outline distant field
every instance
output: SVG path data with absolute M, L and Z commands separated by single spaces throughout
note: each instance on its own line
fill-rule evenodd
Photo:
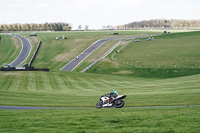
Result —
M 12 36 L 6 35 L 2 35 L 0 34 L 1 35 L 0 48 L 0 67 L 2 67 L 3 63 L 10 63 L 16 59 L 19 54 L 21 50 L 22 45 L 21 44 L 20 40 L 19 40 L 16 38 Z
M 188 33 L 176 33 L 159 36 L 158 37 L 154 37 L 154 41 L 147 41 L 143 38 L 141 42 L 136 43 L 132 41 L 123 49 L 123 53 L 119 54 L 117 54 L 113 57 L 118 60 L 122 60 L 130 62 L 139 66 L 142 65 L 142 66 L 146 65 L 146 67 L 158 66 L 165 67 L 175 67 L 175 65 L 178 67 L 189 67 L 200 68 L 200 51 L 199 53 L 200 45 L 200 32 L 190 32 Z
M 176 33 L 170 34 L 154 37 L 154 41 L 146 41 L 146 39 L 142 39 L 141 38 L 142 42 L 127 41 L 124 45 L 118 47 L 117 49 L 123 48 L 123 52 L 116 54 L 115 51 L 107 58 L 99 63 L 94 67 L 90 70 L 86 71 L 89 72 L 96 73 L 119 74 L 136 76 L 143 77 L 155 77 L 159 78 L 159 76 L 165 78 L 181 76 L 187 75 L 196 74 L 200 73 L 200 51 L 199 53 L 200 45 L 200 32 L 189 32 L 187 33 Z M 145 75 L 147 76 L 142 76 L 142 74 Z

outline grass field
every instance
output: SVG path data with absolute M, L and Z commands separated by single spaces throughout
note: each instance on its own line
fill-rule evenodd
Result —
M 169 78 L 189 75 L 198 74 L 200 73 L 200 52 L 199 54 L 200 45 L 199 40 L 200 32 L 188 32 L 186 33 L 178 33 L 170 34 L 154 37 L 154 41 L 146 41 L 146 38 L 142 39 L 141 38 L 142 42 L 127 41 L 124 45 L 119 46 L 117 49 L 123 48 L 123 52 L 116 54 L 115 51 L 108 57 L 97 64 L 96 66 L 86 72 L 97 73 L 115 74 L 122 75 L 127 75 L 140 77 L 155 78 Z
M 1 115 L 0 124 L 0 132 L 22 132 L 20 133 L 28 132 L 40 132 L 38 133 L 50 132 L 54 133 L 55 132 L 93 133 L 95 132 L 100 133 L 105 132 L 114 133 L 118 132 L 125 133 L 130 133 L 134 132 L 141 133 L 173 133 L 177 132 L 184 133 L 196 133 L 200 131 L 200 126 L 199 128 L 200 120 L 200 107 L 193 107 L 189 108 L 173 108 L 151 109 L 106 109 L 98 110 L 94 109 L 70 110 L 21 110 L 17 111 L 9 110 L 0 110 L 0 117 Z
M 29 106 L 70 107 L 94 107 L 102 94 L 107 93 L 112 89 L 116 89 L 120 94 L 127 94 L 127 99 L 126 106 L 148 106 L 171 105 L 198 105 L 200 100 L 200 75 L 183 77 L 171 79 L 155 80 L 150 79 L 134 78 L 120 76 L 116 76 L 91 74 L 85 74 L 65 72 L 6 72 L 8 73 L 2 72 L 0 74 L 0 105 L 19 106 Z
M 21 44 L 20 40 L 19 40 L 16 38 L 12 36 L 6 35 L 1 35 L 0 48 L 0 67 L 2 67 L 3 63 L 10 63 L 16 59 L 16 58 L 19 54 L 21 50 L 21 46 L 22 48 Z
M 114 88 L 121 94 L 125 94 L 127 95 L 125 107 L 133 106 L 140 107 L 146 106 L 179 105 L 199 105 L 200 97 L 200 75 L 189 76 L 171 79 L 152 79 L 132 78 L 128 77 L 96 74 L 86 74 L 63 72 L 0 72 L 0 105 L 10 106 L 59 107 L 93 107 L 93 109 L 52 110 L 0 110 L 0 131 L 3 132 L 90 132 L 134 132 L 172 132 L 199 132 L 200 116 L 200 107 L 163 108 L 143 109 L 133 109 L 129 108 L 117 109 L 95 109 L 95 105 L 98 101 L 100 96 Z
M 156 66 L 167 67 L 173 66 L 182 67 L 189 67 L 200 68 L 200 51 L 199 53 L 200 45 L 200 32 L 191 32 L 187 33 L 177 33 L 164 35 L 156 37 L 155 36 L 153 41 L 146 41 L 142 38 L 142 42 L 136 43 L 132 41 L 123 49 L 123 53 L 119 54 L 117 54 L 113 57 L 119 60 L 124 60 L 130 62 L 139 66 L 142 65 L 142 66 L 146 65 L 146 67 Z
M 154 58 L 147 64 L 149 65 L 162 63 L 161 58 L 166 59 L 162 51 L 158 50 L 165 48 L 169 56 L 175 47 L 178 53 L 173 56 L 179 56 L 180 62 L 175 57 L 169 61 L 189 66 L 199 63 L 198 43 L 190 43 L 195 47 L 190 50 L 186 40 L 181 43 L 175 39 L 184 40 L 186 35 L 191 37 L 194 41 L 199 42 L 197 33 L 188 33 L 174 34 L 157 37 L 151 42 L 147 42 L 143 39 L 140 44 L 136 44 L 130 41 L 124 41 L 116 50 L 123 47 L 123 52 L 116 55 L 113 53 L 107 58 L 98 63 L 87 73 L 80 73 L 79 71 L 101 55 L 102 51 L 106 51 L 116 43 L 116 41 L 109 42 L 102 46 L 87 58 L 75 72 L 63 72 L 58 70 L 98 39 L 110 36 L 107 31 L 100 32 L 68 32 L 38 33 L 38 38 L 43 42 L 40 50 L 33 65 L 36 67 L 45 67 L 50 68 L 51 72 L 0 72 L 0 106 L 20 106 L 43 107 L 91 107 L 91 109 L 51 110 L 0 110 L 0 132 L 81 132 L 85 133 L 102 132 L 138 132 L 167 133 L 179 132 L 183 133 L 194 132 L 200 132 L 199 123 L 200 125 L 200 106 L 190 107 L 150 108 L 143 108 L 101 109 L 99 110 L 94 108 L 102 94 L 107 93 L 113 89 L 117 90 L 120 94 L 127 94 L 125 107 L 163 106 L 192 105 L 200 105 L 200 76 L 198 68 L 189 69 L 172 68 L 174 69 L 166 68 L 161 69 L 155 68 L 138 68 L 129 64 L 111 59 L 111 55 L 118 60 L 133 61 L 133 57 L 145 62 L 146 58 Z M 160 32 L 132 31 L 119 31 L 119 35 L 142 35 Z M 64 35 L 69 38 L 66 40 L 55 40 L 56 36 Z M 37 43 L 37 38 L 30 38 L 30 39 L 35 47 Z M 142 52 L 142 48 L 151 57 L 143 56 Z M 188 51 L 182 52 L 180 46 L 186 47 Z M 158 51 L 162 56 L 157 58 L 155 51 Z M 4 49 L 0 49 L 0 54 L 5 53 Z M 1 58 L 1 62 L 5 62 L 6 58 Z M 171 42 L 176 42 L 176 46 L 172 45 Z M 8 43 L 13 47 L 16 46 L 12 43 Z M 169 45 L 172 49 L 168 48 L 164 45 Z M 12 41 L 10 37 L 6 42 Z M 166 44 L 160 44 L 160 42 L 166 42 Z M 5 45 L 1 42 L 0 47 Z M 186 74 L 181 76 L 180 72 Z M 185 57 L 189 63 L 185 62 Z M 159 76 L 164 74 L 165 77 Z M 30 34 L 22 34 L 27 36 Z M 171 74 L 171 77 L 166 74 Z

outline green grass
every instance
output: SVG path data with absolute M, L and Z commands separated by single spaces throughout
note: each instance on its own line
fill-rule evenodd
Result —
M 115 50 L 107 59 L 107 61 L 103 61 L 99 62 L 96 66 L 86 72 L 96 73 L 117 74 L 135 76 L 153 78 L 168 78 L 177 77 L 196 74 L 200 74 L 200 54 L 198 49 L 200 49 L 200 45 L 199 40 L 200 32 L 188 32 L 186 33 L 176 33 L 154 37 L 154 41 L 146 41 L 146 39 L 142 39 L 141 38 L 142 42 L 138 42 L 128 41 L 124 48 L 122 53 L 115 54 Z M 121 46 L 117 48 L 120 49 Z
M 166 69 L 156 68 L 138 68 L 129 64 L 113 60 L 109 57 L 103 60 L 90 70 L 90 73 L 68 72 L 57 71 L 63 66 L 95 41 L 101 38 L 110 36 L 107 31 L 100 32 L 68 32 L 38 33 L 38 38 L 44 42 L 33 64 L 36 67 L 47 67 L 53 71 L 47 72 L 0 72 L 0 106 L 20 106 L 43 107 L 94 107 L 91 109 L 52 110 L 0 110 L 0 132 L 114 132 L 150 132 L 154 133 L 167 132 L 171 133 L 176 132 L 200 132 L 199 123 L 200 125 L 200 107 L 183 107 L 139 109 L 134 108 L 110 109 L 95 109 L 95 106 L 102 94 L 107 93 L 114 88 L 121 94 L 127 95 L 126 99 L 125 107 L 162 106 L 193 105 L 199 105 L 200 97 L 200 74 L 195 75 L 199 69 L 195 68 L 186 70 L 178 68 L 170 68 Z M 152 49 L 158 46 L 162 49 L 160 42 L 176 42 L 176 46 L 170 44 L 168 45 L 179 50 L 180 44 L 176 39 L 180 40 L 185 38 L 188 35 L 197 42 L 197 33 L 188 33 L 172 34 L 164 36 L 156 37 L 154 41 L 150 42 L 144 41 L 138 44 L 126 42 L 122 43 L 117 49 L 123 48 L 123 52 L 116 55 L 112 52 L 113 57 L 127 61 L 132 61 L 132 55 L 138 59 L 145 60 L 145 57 L 140 58 L 132 54 L 135 53 L 142 55 L 140 49 L 144 48 L 145 53 L 149 54 L 152 58 L 155 56 Z M 194 57 L 199 58 L 199 54 L 196 49 L 200 46 L 195 43 L 190 43 L 196 48 L 192 48 L 193 52 L 189 49 L 185 53 L 180 51 L 176 56 L 180 54 L 185 56 L 192 65 L 197 63 Z M 88 64 L 92 61 L 94 56 L 98 57 L 102 49 L 109 49 L 113 44 L 113 42 L 109 42 L 92 54 L 87 59 L 77 70 L 82 69 L 81 67 Z M 142 31 L 119 31 L 119 35 L 139 35 L 150 34 L 150 32 Z M 66 40 L 55 40 L 55 37 L 64 35 L 69 38 Z M 159 56 L 154 58 L 149 64 L 159 64 Z M 185 63 L 182 55 L 179 62 L 173 57 L 170 62 Z M 182 42 L 184 47 L 189 47 L 187 43 Z M 147 46 L 152 47 L 149 52 L 145 47 Z M 0 53 L 6 52 L 2 49 L 0 49 Z M 185 77 L 176 77 L 178 75 Z M 137 78 L 139 77 L 148 77 L 146 78 Z M 168 74 L 173 76 L 165 76 Z M 161 56 L 164 60 L 164 55 Z M 163 73 L 164 77 L 160 76 Z M 190 64 L 185 65 L 190 66 Z
M 124 60 L 139 65 L 145 65 L 151 67 L 152 65 L 155 66 L 168 66 L 166 67 L 173 66 L 173 68 L 176 64 L 176 66 L 189 67 L 194 66 L 192 67 L 199 68 L 200 66 L 200 53 L 198 49 L 200 49 L 200 32 L 193 32 L 189 33 L 176 33 L 168 35 L 164 35 L 160 37 L 153 37 L 156 39 L 152 41 L 147 41 L 143 40 L 142 42 L 136 43 L 132 41 L 132 42 L 123 49 L 123 53 L 121 54 L 117 54 L 113 57 L 119 60 Z
M 95 109 L 65 110 L 0 110 L 0 117 L 1 115 L 0 124 L 0 132 L 21 132 L 19 133 L 27 132 L 42 132 L 40 133 L 49 132 L 55 132 L 94 133 L 94 132 L 99 133 L 105 132 L 114 133 L 118 132 L 125 133 L 130 133 L 134 132 L 139 133 L 162 133 L 175 133 L 173 132 L 182 133 L 187 133 L 191 132 L 196 133 L 200 131 L 200 126 L 199 128 L 200 120 L 200 107 L 191 107 L 187 108 L 172 108 L 150 109 L 103 109 L 99 110 Z
M 10 63 L 16 59 L 19 54 L 21 50 L 21 43 L 18 39 L 8 35 L 1 35 L 0 48 L 0 67 L 2 67 L 3 63 Z
M 154 80 L 150 79 L 134 78 L 119 76 L 115 76 L 96 74 L 85 74 L 65 72 L 0 72 L 0 105 L 17 106 L 29 106 L 70 107 L 94 107 L 98 101 L 100 96 L 103 94 L 110 92 L 110 90 L 115 89 L 121 94 L 127 94 L 127 99 L 126 106 L 148 106 L 171 105 L 198 105 L 200 100 L 200 75 L 184 77 L 172 79 Z

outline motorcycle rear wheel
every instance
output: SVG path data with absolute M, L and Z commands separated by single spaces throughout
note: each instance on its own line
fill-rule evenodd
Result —
M 116 103 L 114 104 L 115 108 L 122 108 L 124 106 L 125 102 L 123 99 L 120 99 L 114 102 Z

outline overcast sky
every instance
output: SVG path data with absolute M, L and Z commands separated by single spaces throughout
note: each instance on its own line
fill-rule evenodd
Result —
M 130 22 L 137 21 L 153 19 L 200 19 L 200 0 L 1 0 L 0 5 L 0 24 L 26 23 L 34 23 L 57 22 L 62 22 L 71 23 L 74 29 L 78 29 L 77 28 L 80 23 L 83 27 L 88 24 L 90 29 L 97 28 L 102 28 L 103 25 L 112 25 L 114 26 L 122 24 L 126 24 Z

